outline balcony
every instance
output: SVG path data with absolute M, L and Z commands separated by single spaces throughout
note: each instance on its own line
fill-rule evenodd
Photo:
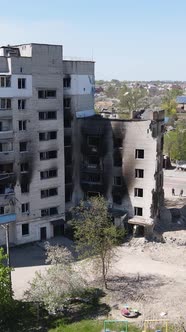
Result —
M 83 173 L 81 177 L 81 183 L 84 183 L 92 185 L 102 185 L 102 177 L 99 173 L 95 173 L 91 171 L 91 173 Z
M 4 209 L 4 214 L 8 214 L 15 213 L 15 194 L 13 191 L 13 193 L 5 195 L 6 194 L 0 194 L 0 204 Z
M 10 127 L 4 127 L 1 131 L 1 127 L 0 130 L 0 139 L 13 139 L 13 132 L 12 127 L 8 126 Z
M 84 162 L 82 162 L 81 165 L 81 172 L 85 172 L 98 173 L 102 173 L 103 171 L 103 165 L 97 164 L 92 164 Z
M 12 110 L 10 109 L 0 109 L 0 119 L 9 118 L 13 117 L 12 116 Z

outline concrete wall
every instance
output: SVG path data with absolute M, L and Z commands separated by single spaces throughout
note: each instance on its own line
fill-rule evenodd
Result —
M 0 72 L 3 73 L 7 73 L 9 69 L 8 64 L 7 57 L 0 56 Z
M 50 221 L 55 219 L 64 218 L 65 206 L 64 167 L 64 148 L 63 139 L 64 135 L 63 126 L 63 75 L 62 46 L 31 44 L 19 46 L 22 57 L 13 57 L 9 58 L 9 71 L 12 75 L 12 87 L 0 89 L 0 96 L 12 98 L 12 111 L 1 111 L 0 120 L 7 116 L 12 117 L 13 133 L 13 153 L 3 155 L 4 162 L 14 161 L 14 166 L 16 178 L 15 194 L 16 196 L 16 212 L 17 220 L 12 237 L 12 242 L 18 244 L 38 240 L 40 239 L 40 227 L 47 227 L 47 238 L 53 237 L 53 227 Z M 56 89 L 57 93 L 56 98 L 48 99 L 38 99 L 38 89 Z M 40 178 L 40 172 L 55 167 L 58 169 L 58 177 L 42 180 Z M 47 120 L 39 121 L 39 111 L 57 111 L 57 120 Z M 57 140 L 39 141 L 39 132 L 47 132 L 50 131 L 57 131 Z M 40 160 L 40 152 L 57 149 L 57 158 L 48 160 Z M 52 207 L 58 207 L 58 215 L 49 217 L 41 217 L 41 209 L 49 208 Z M 41 199 L 41 190 L 46 189 L 53 188 L 58 187 L 58 195 Z M 27 81 L 27 89 L 16 89 L 17 77 L 25 77 Z M 23 177 L 20 172 L 20 164 L 24 162 L 28 162 L 30 166 L 30 172 Z M 29 193 L 21 193 L 21 188 L 20 184 L 22 180 L 29 182 Z M 20 141 L 26 141 L 28 145 L 28 151 L 20 153 L 19 146 Z M 18 99 L 22 98 L 26 99 L 26 106 L 24 110 L 18 110 Z M 29 235 L 22 236 L 22 223 L 29 223 Z M 25 131 L 19 131 L 19 120 L 27 120 L 27 127 Z M 29 213 L 22 214 L 21 204 L 29 202 Z
M 19 74 L 17 75 L 12 75 L 11 78 L 11 87 L 5 87 L 7 88 L 2 87 L 2 89 L 0 86 L 0 98 L 12 98 L 16 97 L 23 98 L 31 97 L 32 95 L 32 75 L 25 75 Z M 18 89 L 18 79 L 21 78 L 26 79 L 26 88 L 24 89 Z
M 77 75 L 94 75 L 94 62 L 92 61 L 79 61 L 67 60 L 63 60 L 64 72 L 64 74 L 68 74 L 73 75 L 73 74 Z

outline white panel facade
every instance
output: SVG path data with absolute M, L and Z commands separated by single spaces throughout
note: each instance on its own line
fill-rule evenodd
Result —
M 9 87 L 0 87 L 0 98 L 13 98 L 18 97 L 23 98 L 27 98 L 32 96 L 32 75 L 23 75 L 19 74 L 21 75 L 11 75 L 11 86 Z M 18 89 L 18 79 L 21 78 L 26 79 L 26 87 L 22 89 Z M 1 76 L 1 72 L 0 74 Z
M 93 94 L 94 92 L 94 76 L 92 75 L 86 75 L 72 74 L 71 77 L 71 85 L 69 88 L 65 88 L 64 86 L 64 94 L 69 95 L 82 95 Z

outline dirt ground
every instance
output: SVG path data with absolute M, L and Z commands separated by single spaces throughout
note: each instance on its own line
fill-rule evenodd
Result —
M 112 309 L 108 318 L 118 319 L 122 319 L 121 310 L 125 304 L 140 310 L 141 315 L 134 322 L 139 323 L 145 319 L 159 319 L 164 318 L 173 321 L 177 321 L 184 320 L 186 325 L 186 225 L 186 197 L 171 197 L 171 188 L 174 183 L 178 183 L 179 174 L 172 172 L 167 180 L 167 196 L 165 202 L 167 209 L 163 209 L 161 215 L 161 219 L 156 228 L 157 237 L 155 241 L 148 242 L 143 238 L 134 238 L 127 242 L 117 249 L 117 257 L 113 264 L 109 277 L 108 290 L 104 299 L 110 305 Z M 39 266 L 28 266 L 15 268 L 15 270 L 12 274 L 13 278 L 13 286 L 16 297 L 22 297 L 23 292 L 28 286 L 28 281 L 32 279 L 36 270 L 43 270 L 47 267 L 36 264 L 34 264 Z M 91 273 L 90 267 L 90 263 L 83 262 L 83 274 L 91 284 L 97 284 L 97 277 Z M 181 185 L 186 193 L 186 177 L 181 172 L 180 181 Z M 171 214 L 169 209 L 174 209 L 174 217 L 171 219 Z M 161 313 L 166 313 L 162 317 Z
M 122 319 L 121 310 L 126 304 L 140 311 L 141 315 L 136 319 L 132 320 L 139 323 L 146 319 L 168 319 L 173 322 L 186 320 L 185 312 L 186 302 L 186 247 L 182 244 L 186 243 L 186 232 L 182 230 L 177 232 L 176 237 L 178 236 L 178 241 L 173 241 L 172 232 L 166 232 L 167 243 L 146 242 L 143 238 L 136 238 L 118 248 L 116 260 L 113 265 L 112 270 L 109 276 L 108 287 L 105 299 L 112 309 L 108 319 Z M 87 275 L 90 283 L 97 284 L 87 265 L 84 269 L 84 275 Z M 167 314 L 161 317 L 161 313 Z
M 173 322 L 184 321 L 186 327 L 186 224 L 186 197 L 172 196 L 171 189 L 172 186 L 176 187 L 180 180 L 181 185 L 184 189 L 184 195 L 186 191 L 186 175 L 181 172 L 179 173 L 174 171 L 166 171 L 165 178 L 165 193 L 167 194 L 165 198 L 165 207 L 161 212 L 161 218 L 155 228 L 156 241 L 148 241 L 143 238 L 133 238 L 128 242 L 121 246 L 117 251 L 117 258 L 113 265 L 109 278 L 107 295 L 106 296 L 107 303 L 111 306 L 112 310 L 109 318 L 118 319 L 122 319 L 121 310 L 126 304 L 139 310 L 141 314 L 138 318 L 132 320 L 139 323 L 145 319 L 168 319 Z

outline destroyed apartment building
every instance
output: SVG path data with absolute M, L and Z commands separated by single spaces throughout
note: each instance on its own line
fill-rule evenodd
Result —
M 110 212 L 116 225 L 125 227 L 129 233 L 135 232 L 140 235 L 145 236 L 150 236 L 164 200 L 163 181 L 163 143 L 164 121 L 164 111 L 146 111 L 140 114 L 134 114 L 132 119 L 128 120 L 111 119 L 107 119 L 97 115 L 90 116 L 88 113 L 81 116 L 78 113 L 74 119 L 75 123 L 73 132 L 71 137 L 67 136 L 65 141 L 70 141 L 72 145 L 72 175 L 71 192 L 69 195 L 69 206 L 77 204 L 81 199 L 86 200 L 93 196 L 102 195 L 106 198 Z
M 109 209 L 116 224 L 141 226 L 141 230 L 152 228 L 163 200 L 163 176 L 162 169 L 163 157 L 162 153 L 164 116 L 163 111 L 155 112 L 146 112 L 140 116 L 134 115 L 132 120 L 106 119 L 94 114 L 94 61 L 63 60 L 63 47 L 58 45 L 32 44 L 0 47 L 0 226 L 9 223 L 10 243 L 15 244 L 47 239 L 64 233 L 65 225 L 65 216 L 71 207 L 77 205 L 81 199 L 86 199 L 99 194 L 104 195 L 108 202 Z M 5 243 L 5 228 L 0 227 L 0 245 Z

